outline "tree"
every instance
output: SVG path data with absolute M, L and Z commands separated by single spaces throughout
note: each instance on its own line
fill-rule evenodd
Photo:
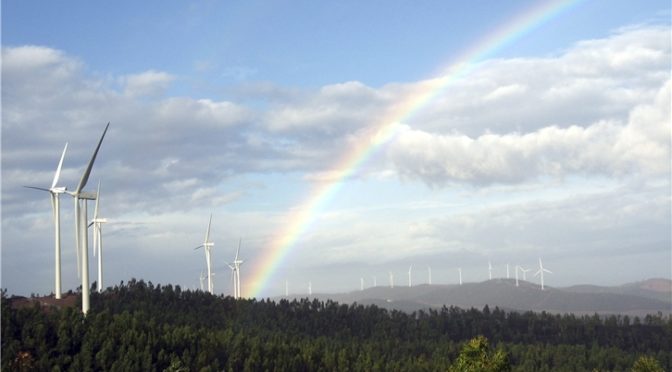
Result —
M 654 358 L 649 356 L 642 356 L 636 360 L 632 368 L 632 372 L 664 372 L 664 369 L 660 365 L 658 361 Z
M 450 368 L 450 372 L 491 372 L 510 371 L 511 367 L 506 353 L 500 350 L 492 353 L 489 346 L 488 341 L 484 336 L 479 336 L 467 342 L 463 347 L 458 357 Z

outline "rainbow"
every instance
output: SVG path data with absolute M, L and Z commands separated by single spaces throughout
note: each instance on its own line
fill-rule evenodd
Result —
M 453 83 L 469 74 L 483 61 L 514 42 L 537 27 L 578 4 L 582 0 L 555 0 L 541 3 L 521 13 L 496 29 L 464 52 L 437 77 L 426 81 L 391 108 L 381 121 L 373 127 L 378 129 L 370 132 L 369 136 L 351 148 L 330 168 L 328 181 L 317 183 L 302 204 L 293 210 L 286 224 L 270 241 L 253 268 L 247 291 L 249 296 L 256 297 L 260 295 L 297 241 L 309 228 L 314 220 L 314 216 L 328 204 L 343 186 L 345 180 L 349 177 L 384 144 L 394 137 L 401 127 L 399 123 L 405 121 L 423 108 Z

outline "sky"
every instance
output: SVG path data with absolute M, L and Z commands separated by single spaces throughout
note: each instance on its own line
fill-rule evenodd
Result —
M 66 141 L 68 145 L 59 185 L 74 190 L 107 122 L 111 122 L 86 189 L 93 191 L 100 179 L 100 214 L 110 221 L 103 226 L 105 285 L 114 285 L 132 278 L 195 289 L 205 268 L 204 252 L 192 249 L 202 243 L 211 213 L 215 293 L 231 294 L 230 263 L 240 239 L 242 295 L 260 297 L 307 292 L 309 281 L 315 294 L 358 290 L 363 277 L 365 286 L 386 285 L 391 272 L 397 285 L 408 285 L 409 266 L 414 284 L 427 283 L 430 266 L 433 284 L 456 284 L 460 267 L 466 282 L 487 281 L 489 261 L 495 278 L 513 276 L 516 264 L 536 271 L 540 257 L 553 274 L 545 275 L 546 286 L 558 287 L 581 284 L 615 285 L 657 277 L 672 279 L 670 111 L 671 29 L 669 1 L 350 1 L 328 2 L 300 1 L 163 1 L 98 3 L 94 2 L 2 1 L 2 286 L 14 295 L 53 292 L 54 230 L 48 194 L 21 186 L 49 187 Z M 76 267 L 72 198 L 65 194 L 61 199 L 63 288 L 79 287 Z M 91 280 L 98 271 L 89 251 Z

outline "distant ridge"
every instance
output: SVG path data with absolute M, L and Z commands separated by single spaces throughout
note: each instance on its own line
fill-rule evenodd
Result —
M 422 309 L 437 308 L 445 306 L 455 306 L 463 308 L 481 308 L 487 305 L 492 308 L 496 307 L 513 311 L 544 311 L 556 313 L 593 314 L 617 314 L 639 316 L 661 312 L 666 315 L 672 314 L 672 281 L 658 278 L 614 287 L 605 287 L 590 285 L 580 285 L 564 288 L 554 288 L 546 286 L 543 292 L 537 284 L 524 281 L 519 281 L 519 287 L 515 287 L 515 279 L 495 279 L 477 283 L 465 283 L 461 285 L 430 285 L 424 284 L 411 287 L 374 287 L 359 291 L 337 294 L 316 294 L 310 297 L 347 303 L 374 304 L 381 307 L 409 312 Z M 296 295 L 289 298 L 300 298 L 305 296 Z

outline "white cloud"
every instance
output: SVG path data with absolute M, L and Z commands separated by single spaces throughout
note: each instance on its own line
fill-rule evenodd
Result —
M 625 124 L 609 121 L 601 121 L 588 126 L 572 126 L 564 128 L 549 126 L 530 133 L 494 134 L 484 134 L 474 138 L 459 134 L 445 135 L 426 132 L 405 127 L 397 136 L 389 151 L 392 161 L 402 176 L 421 180 L 435 186 L 453 182 L 464 182 L 482 184 L 522 182 L 542 177 L 565 177 L 573 174 L 619 176 L 638 174 L 669 174 L 670 145 L 669 140 L 670 110 L 670 81 L 661 88 L 654 103 L 636 106 L 632 111 L 629 122 Z
M 122 80 L 124 84 L 124 93 L 129 96 L 133 97 L 159 94 L 164 93 L 174 79 L 175 77 L 167 73 L 153 70 L 149 70 L 138 74 L 133 74 L 122 77 Z

